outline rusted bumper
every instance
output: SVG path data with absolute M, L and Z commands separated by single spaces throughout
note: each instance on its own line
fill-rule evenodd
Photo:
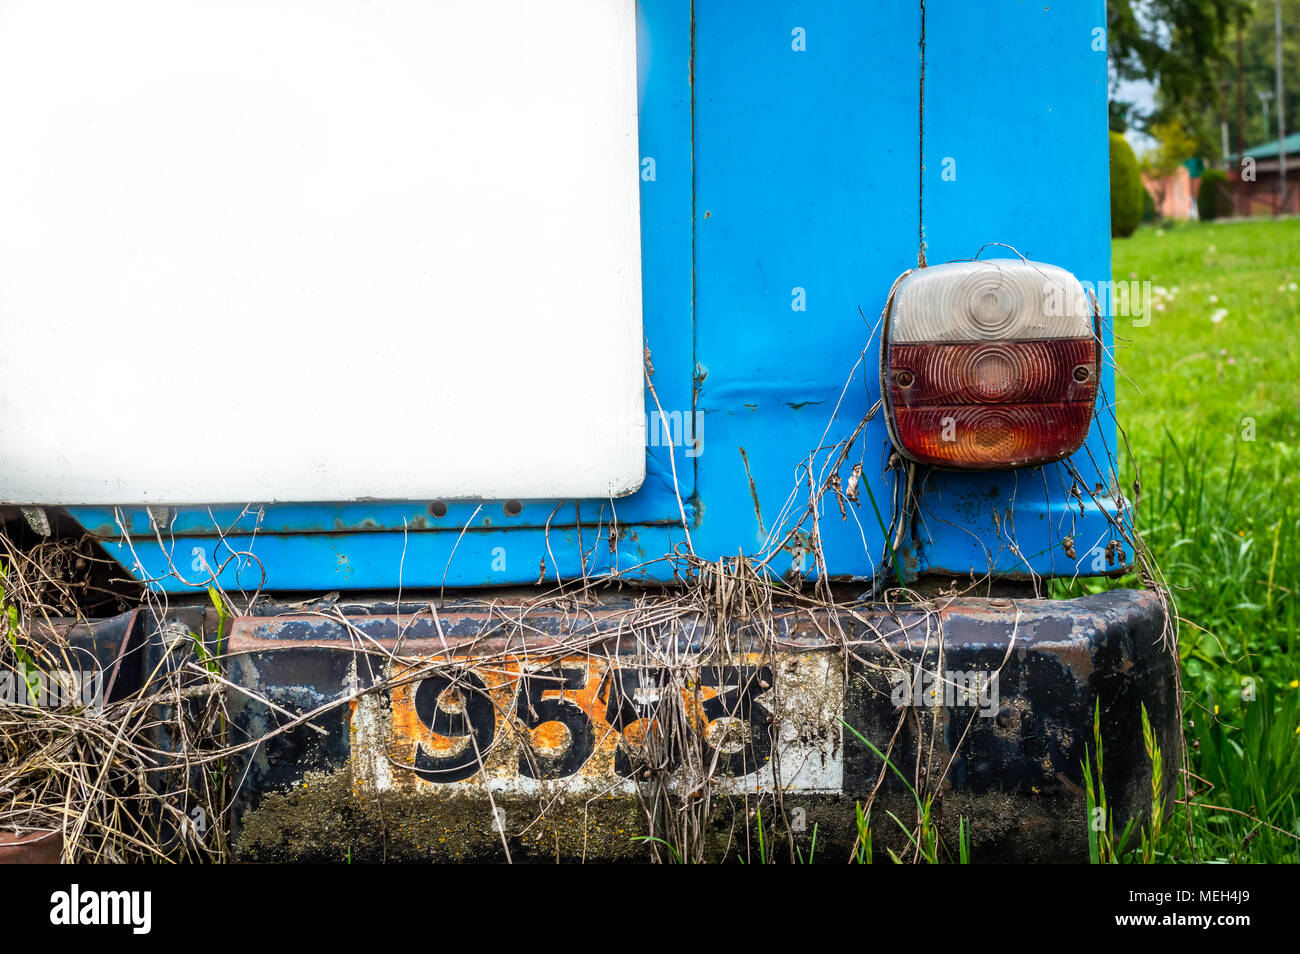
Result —
M 1109 797 L 1119 824 L 1150 805 L 1150 765 L 1142 742 L 1140 707 L 1145 705 L 1169 765 L 1181 746 L 1172 653 L 1163 645 L 1164 610 L 1151 593 L 1119 590 L 1069 601 L 952 599 L 889 609 L 876 604 L 780 609 L 719 624 L 706 613 L 628 602 L 540 607 L 461 604 L 416 607 L 375 604 L 237 619 L 227 645 L 229 679 L 253 692 L 231 692 L 232 742 L 250 742 L 237 772 L 236 855 L 249 860 L 640 859 L 666 841 L 708 860 L 753 856 L 762 827 L 766 849 L 806 855 L 815 829 L 818 857 L 843 859 L 858 835 L 855 803 L 872 804 L 876 849 L 907 840 L 886 810 L 910 825 L 918 810 L 910 788 L 934 798 L 932 816 L 955 853 L 957 824 L 964 818 L 976 860 L 1070 860 L 1086 856 L 1083 767 L 1098 702 Z

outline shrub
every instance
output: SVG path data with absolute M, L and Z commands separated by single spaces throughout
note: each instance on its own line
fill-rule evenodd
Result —
M 1135 231 L 1142 218 L 1144 189 L 1138 162 L 1134 152 L 1121 134 L 1110 132 L 1111 223 L 1113 236 L 1127 237 Z
M 1144 187 L 1143 192 L 1143 207 L 1142 222 L 1147 223 L 1156 223 L 1157 217 L 1154 200 L 1149 190 Z
M 1200 189 L 1198 196 L 1198 213 L 1201 220 L 1207 221 L 1232 214 L 1232 202 L 1226 173 L 1220 170 L 1208 169 L 1202 175 Z

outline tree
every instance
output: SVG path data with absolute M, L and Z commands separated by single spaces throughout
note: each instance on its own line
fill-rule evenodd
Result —
M 1225 39 L 1227 57 L 1206 65 L 1207 75 L 1214 78 L 1215 92 L 1199 101 L 1178 101 L 1162 88 L 1157 90 L 1155 111 L 1143 119 L 1147 125 L 1175 119 L 1181 120 L 1199 144 L 1198 154 L 1221 165 L 1221 123 L 1229 125 L 1229 152 L 1277 140 L 1277 102 L 1269 101 L 1269 127 L 1265 129 L 1258 92 L 1274 90 L 1275 74 L 1274 0 L 1249 0 L 1243 7 L 1241 25 L 1242 72 L 1239 85 L 1237 63 L 1237 26 L 1233 26 Z M 1300 131 L 1300 42 L 1300 0 L 1282 0 L 1284 72 L 1292 88 L 1285 101 L 1286 127 L 1289 132 Z M 1125 105 L 1112 103 L 1112 113 Z M 1237 110 L 1239 91 L 1242 108 Z
M 1243 83 L 1247 108 L 1243 136 L 1244 143 L 1247 147 L 1277 140 L 1277 104 L 1276 100 L 1269 102 L 1269 128 L 1265 129 L 1258 93 L 1273 90 L 1275 85 L 1275 61 L 1274 0 L 1255 0 L 1252 19 L 1246 24 L 1243 36 L 1244 70 Z M 1300 88 L 1295 85 L 1300 78 L 1300 0 L 1282 0 L 1284 74 L 1293 87 L 1286 95 L 1285 110 L 1287 132 L 1300 131 Z
M 1159 85 L 1159 120 L 1180 119 L 1197 139 L 1200 153 L 1217 154 L 1217 130 L 1201 120 L 1206 107 L 1220 102 L 1222 75 L 1229 62 L 1228 49 L 1235 25 L 1248 19 L 1252 12 L 1252 0 L 1108 0 L 1108 44 L 1112 81 L 1146 79 Z M 1112 129 L 1149 122 L 1151 117 L 1131 116 L 1131 104 L 1117 103 L 1111 112 Z

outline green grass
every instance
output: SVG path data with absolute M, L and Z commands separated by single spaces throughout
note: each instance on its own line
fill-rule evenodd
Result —
M 1150 325 L 1135 328 L 1129 319 L 1117 318 L 1118 406 L 1142 479 L 1139 524 L 1171 588 L 1181 620 L 1181 650 L 1191 766 L 1193 808 L 1179 806 L 1157 852 L 1157 860 L 1190 860 L 1194 851 L 1183 834 L 1190 822 L 1199 858 L 1263 862 L 1300 860 L 1300 744 L 1300 672 L 1296 634 L 1300 621 L 1300 294 L 1300 220 L 1222 224 L 1187 224 L 1163 231 L 1147 227 L 1113 246 L 1115 279 L 1150 281 L 1156 290 Z

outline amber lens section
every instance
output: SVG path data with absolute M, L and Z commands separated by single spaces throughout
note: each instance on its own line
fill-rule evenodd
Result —
M 920 462 L 960 468 L 997 469 L 1030 466 L 1062 458 L 1079 447 L 1088 433 L 1098 387 L 1097 352 L 1092 338 L 994 343 L 895 345 L 890 350 L 889 384 L 897 436 L 906 455 Z

